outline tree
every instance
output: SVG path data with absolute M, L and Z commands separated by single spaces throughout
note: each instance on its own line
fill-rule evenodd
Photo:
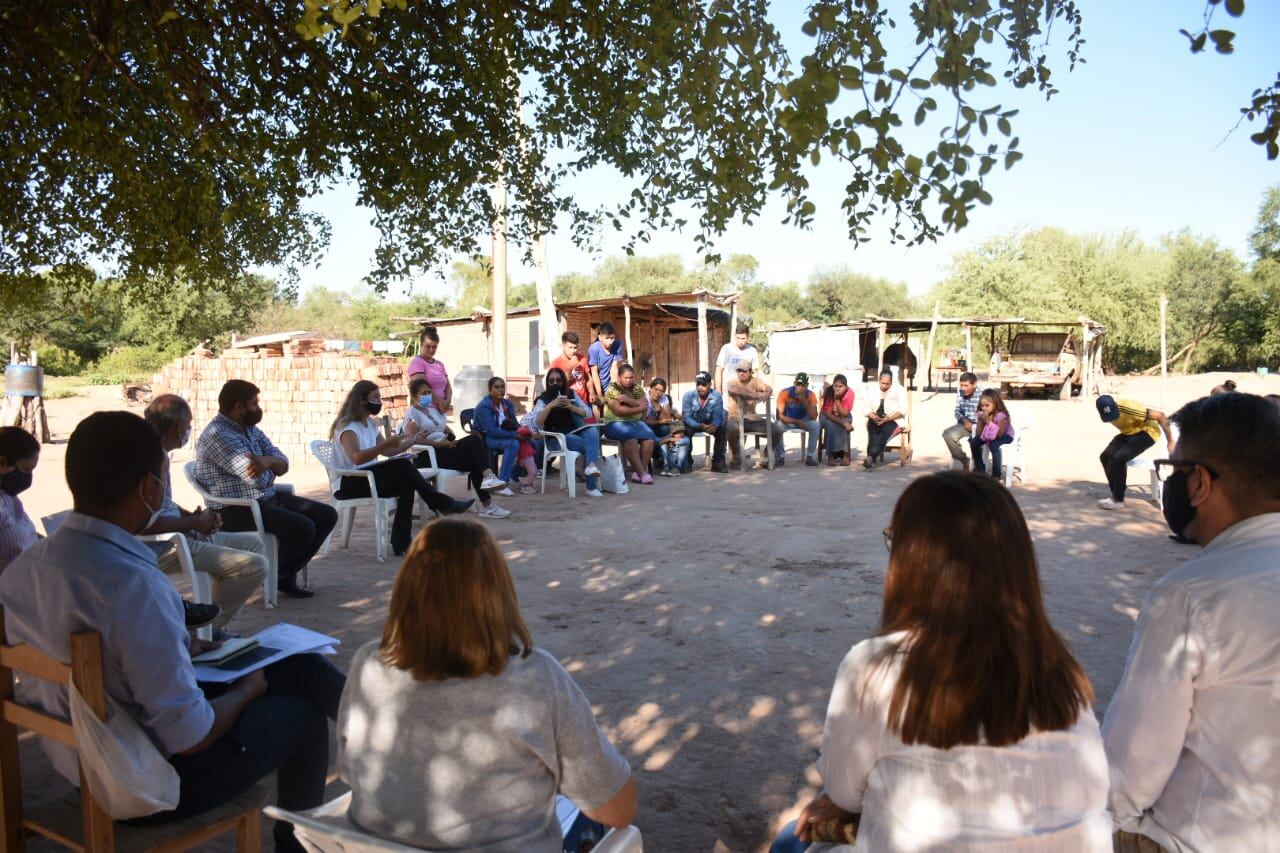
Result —
M 1280 184 L 1267 189 L 1259 209 L 1257 225 L 1250 235 L 1250 247 L 1258 260 L 1280 260 Z
M 804 317 L 815 322 L 832 323 L 860 319 L 870 314 L 889 317 L 909 316 L 915 308 L 904 282 L 892 282 L 855 273 L 846 266 L 814 272 L 805 290 Z

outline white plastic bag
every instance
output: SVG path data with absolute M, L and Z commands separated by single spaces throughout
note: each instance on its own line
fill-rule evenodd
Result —
M 108 695 L 107 700 L 107 721 L 100 720 L 72 682 L 69 686 L 70 715 L 86 780 L 93 797 L 112 819 L 123 820 L 176 809 L 180 794 L 180 779 L 173 767 L 158 750 L 135 720 Z
M 600 466 L 601 473 L 600 478 L 602 491 L 618 494 L 629 494 L 629 488 L 626 478 L 625 469 L 619 456 L 607 456 L 602 458 Z

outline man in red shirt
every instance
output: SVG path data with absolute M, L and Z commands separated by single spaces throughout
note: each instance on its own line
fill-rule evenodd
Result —
M 579 353 L 579 337 L 575 332 L 567 331 L 562 334 L 562 355 L 551 361 L 549 368 L 559 368 L 565 372 L 570 389 L 589 405 L 595 402 L 590 381 L 590 370 L 585 359 Z

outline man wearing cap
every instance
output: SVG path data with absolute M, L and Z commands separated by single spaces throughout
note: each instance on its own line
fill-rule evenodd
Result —
M 712 470 L 717 473 L 727 473 L 729 469 L 725 463 L 726 419 L 722 396 L 712 388 L 712 378 L 709 372 L 702 371 L 695 374 L 695 388 L 684 395 L 682 403 L 682 418 L 689 436 L 700 434 L 713 436 Z
M 1111 493 L 1110 497 L 1099 500 L 1096 504 L 1102 509 L 1113 510 L 1123 508 L 1127 481 L 1127 464 L 1153 446 L 1163 430 L 1169 453 L 1173 453 L 1175 442 L 1167 419 L 1164 413 L 1127 399 L 1117 399 L 1105 394 L 1096 400 L 1097 411 L 1102 421 L 1113 425 L 1119 432 L 1102 452 L 1100 458 Z
M 812 467 L 818 466 L 818 440 L 821 427 L 817 419 L 818 403 L 816 395 L 809 390 L 809 378 L 806 372 L 798 372 L 795 377 L 792 386 L 781 391 L 777 397 L 776 408 L 778 419 L 787 429 L 801 430 L 807 433 L 805 465 Z
M 733 458 L 733 465 L 738 465 L 742 460 L 742 438 L 737 429 L 741 400 L 753 408 L 756 402 L 772 398 L 772 387 L 754 375 L 753 365 L 746 361 L 739 361 L 735 368 L 736 377 L 726 381 L 726 407 L 729 424 L 728 439 L 730 454 Z M 772 430 L 775 464 L 779 467 L 784 466 L 783 443 L 784 426 L 775 420 L 771 421 L 763 416 L 743 411 L 744 432 L 763 434 L 767 426 Z

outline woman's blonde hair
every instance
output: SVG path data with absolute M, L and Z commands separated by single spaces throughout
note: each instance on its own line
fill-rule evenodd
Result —
M 501 674 L 514 653 L 526 658 L 534 645 L 521 615 L 511 575 L 499 547 L 485 526 L 473 520 L 446 516 L 427 525 L 413 542 L 398 573 L 381 639 L 381 659 L 388 665 L 411 672 L 416 681 L 430 681 Z
M 331 428 L 330 439 L 336 441 L 342 429 L 352 423 L 359 422 L 363 423 L 369 416 L 365 404 L 370 393 L 376 391 L 380 388 L 375 382 L 368 380 L 359 380 L 353 386 L 346 397 Z

